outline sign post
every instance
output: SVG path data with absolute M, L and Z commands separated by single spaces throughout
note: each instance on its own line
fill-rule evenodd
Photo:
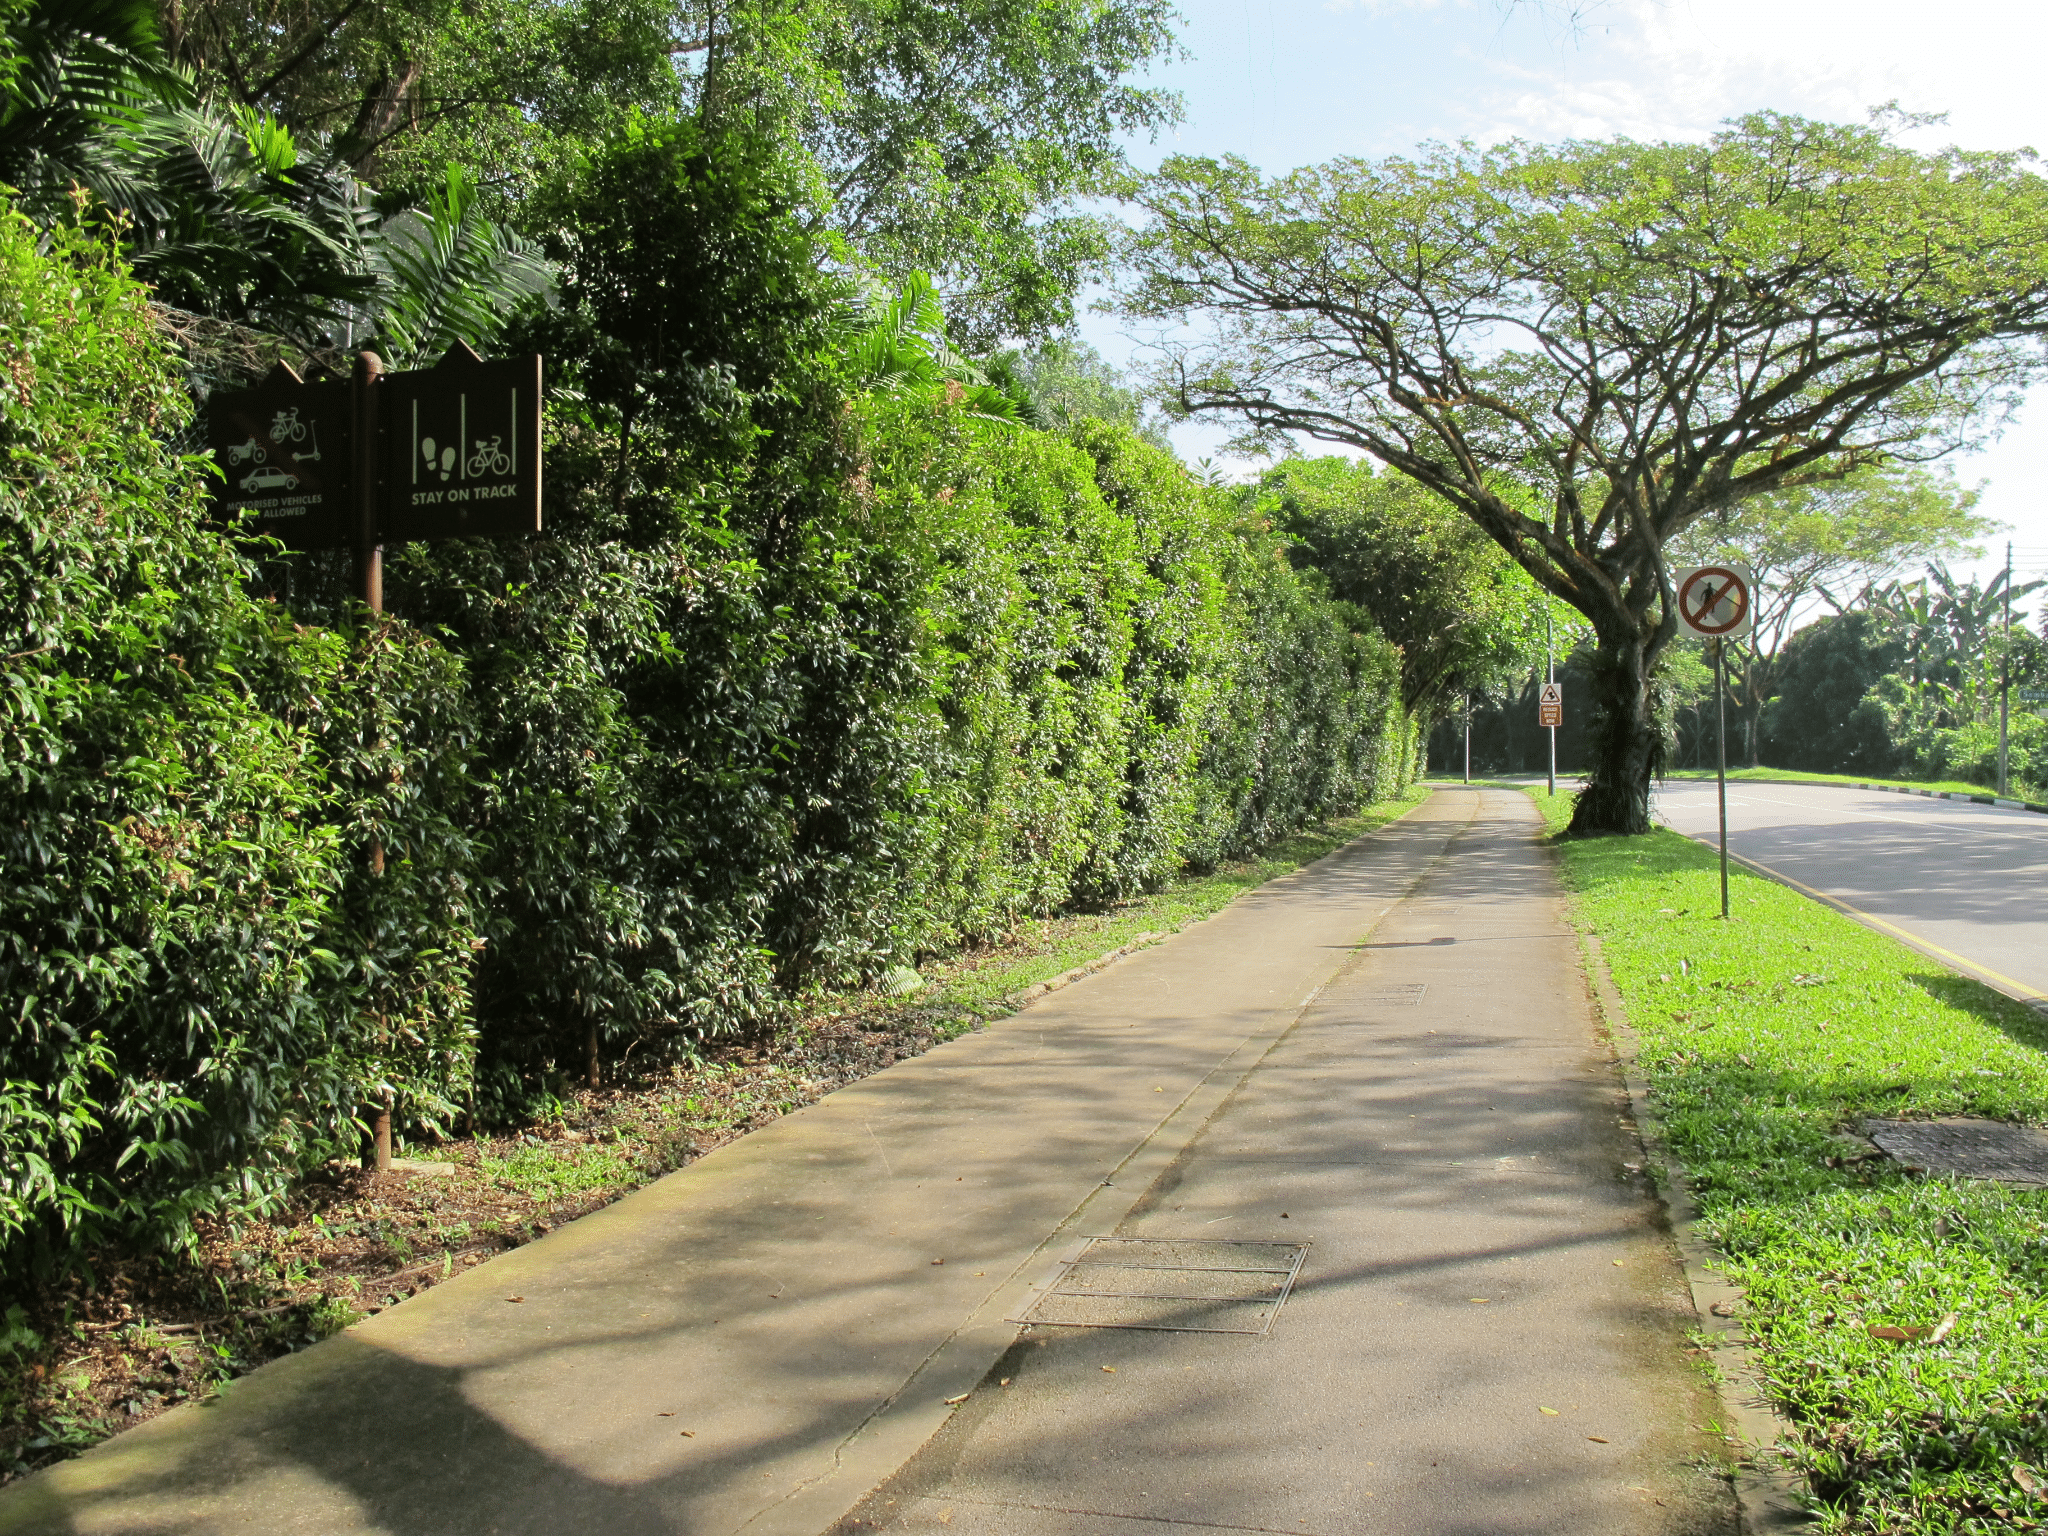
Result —
M 378 531 L 379 479 L 377 457 L 377 386 L 383 374 L 382 360 L 374 352 L 362 351 L 355 356 L 350 387 L 354 499 L 352 526 L 359 594 L 373 620 L 382 613 L 382 549 Z M 389 1171 L 391 1159 L 393 1097 L 388 1087 L 381 1096 L 372 1123 L 373 1170 L 380 1175 Z M 367 866 L 372 877 L 382 877 L 386 865 L 381 836 L 373 830 L 367 851 Z
M 1554 681 L 1547 681 L 1541 685 L 1539 693 L 1538 720 L 1539 726 L 1547 731 L 1549 756 L 1547 787 L 1548 795 L 1556 795 L 1556 733 L 1562 722 L 1562 687 Z
M 1539 706 L 1539 720 L 1548 730 L 1548 760 L 1547 793 L 1553 798 L 1556 793 L 1556 731 L 1562 720 L 1562 694 L 1555 681 L 1553 616 L 1547 596 L 1545 602 L 1546 636 L 1546 683 L 1545 696 Z M 1542 718 L 1547 712 L 1551 718 Z
M 1719 820 L 1721 917 L 1726 921 L 1730 917 L 1726 783 L 1725 642 L 1749 634 L 1753 627 L 1753 577 L 1747 565 L 1731 564 L 1681 568 L 1675 583 L 1679 627 L 1710 642 L 1714 660 L 1717 710 L 1717 795 Z
M 292 550 L 354 549 L 357 592 L 373 618 L 382 613 L 382 556 L 385 543 L 441 538 L 539 533 L 541 515 L 541 357 L 486 362 L 459 341 L 434 368 L 388 374 L 376 353 L 357 353 L 349 382 L 307 382 L 282 362 L 253 390 L 215 395 L 208 403 L 209 442 L 224 479 L 215 494 L 215 511 L 231 524 L 253 519 L 253 533 L 277 538 Z M 371 1157 L 377 1173 L 389 1171 L 394 1097 L 386 1088 L 371 1120 Z M 376 878 L 386 870 L 382 837 L 372 833 L 366 853 L 368 872 Z

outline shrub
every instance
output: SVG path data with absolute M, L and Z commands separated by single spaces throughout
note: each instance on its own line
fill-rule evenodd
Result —
M 162 446 L 190 411 L 179 375 L 151 321 L 144 291 L 109 252 L 73 230 L 36 231 L 13 213 L 0 218 L 0 338 L 10 382 L 0 400 L 0 841 L 6 872 L 0 899 L 0 1242 L 49 1264 L 75 1244 L 115 1233 L 176 1245 L 200 1212 L 267 1201 L 303 1161 L 350 1137 L 353 1108 L 378 1082 L 398 1082 L 429 1113 L 460 1089 L 468 1055 L 460 897 L 442 874 L 438 921 L 421 925 L 412 867 L 445 867 L 446 850 L 417 854 L 403 807 L 428 769 L 404 707 L 373 723 L 360 706 L 374 692 L 432 698 L 420 645 L 302 629 L 241 585 L 253 570 L 228 537 L 203 525 L 204 470 Z M 399 870 L 378 886 L 361 869 L 361 830 L 388 819 Z

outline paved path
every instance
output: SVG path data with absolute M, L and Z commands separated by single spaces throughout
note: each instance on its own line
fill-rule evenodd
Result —
M 1639 1156 L 1612 1074 L 1588 1022 L 1584 981 L 1524 795 L 1450 790 L 1431 801 L 1428 825 L 1457 827 L 1451 842 L 1113 1232 L 1124 1238 L 1308 1243 L 1301 1279 L 1266 1336 L 1033 1326 L 940 1435 L 840 1528 L 965 1536 L 1133 1536 L 1172 1531 L 1390 1532 L 1408 1536 L 1632 1536 L 1731 1529 L 1725 1487 L 1682 1468 L 1704 1449 L 1688 1426 L 1714 1414 L 1679 1355 L 1691 1308 L 1652 1203 L 1624 1167 Z
M 818 1536 L 892 1473 L 862 1518 L 905 1525 L 1085 1536 L 1213 1527 L 1445 1536 L 1724 1531 L 1726 1486 L 1688 1469 L 1708 1407 L 1680 1352 L 1685 1292 L 1650 1196 L 1622 1165 L 1636 1158 L 1525 796 L 1463 790 L 1008 1020 L 849 1087 L 604 1210 L 239 1382 L 216 1405 L 182 1408 L 0 1494 L 0 1533 L 330 1533 Z M 1016 1325 L 1091 1234 L 1307 1242 L 1297 1289 L 1266 1336 L 1034 1327 L 1020 1344 Z
M 1730 851 L 1851 908 L 1856 915 L 2015 995 L 2048 999 L 2048 816 L 1975 804 L 1834 786 L 1736 782 L 1728 784 Z M 1656 813 L 1678 832 L 1711 840 L 1718 838 L 1714 782 L 1668 781 L 1657 792 Z

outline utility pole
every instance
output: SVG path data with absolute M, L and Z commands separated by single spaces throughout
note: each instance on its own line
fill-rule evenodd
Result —
M 2009 539 L 2005 567 L 2003 602 L 2003 620 L 2001 634 L 1999 734 L 1996 797 L 2009 797 L 2008 758 L 2010 643 L 2010 593 L 2012 577 L 2013 545 Z
M 1554 636 L 1552 611 L 1547 597 L 1545 603 L 1546 631 L 1546 683 L 1554 683 Z M 1547 786 L 1547 794 L 1554 797 L 1556 792 L 1556 726 L 1548 728 L 1548 746 L 1549 756 Z

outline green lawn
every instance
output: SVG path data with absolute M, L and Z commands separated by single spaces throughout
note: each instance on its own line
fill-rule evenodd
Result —
M 1556 843 L 1579 924 L 1597 933 L 1641 1045 L 1640 1062 L 1673 1153 L 1694 1184 L 1707 1236 L 1728 1255 L 1727 1274 L 1748 1291 L 1748 1321 L 1769 1390 L 1793 1425 L 1792 1463 L 1811 1478 L 1823 1531 L 1856 1533 L 2048 1531 L 2048 1465 L 2048 1194 L 1910 1175 L 1838 1135 L 1866 1119 L 1970 1115 L 2040 1124 L 2048 1119 L 2048 1020 L 1807 898 L 1739 868 L 1731 872 L 1732 921 L 1719 922 L 1716 855 L 1706 847 L 1663 830 L 1647 836 Z M 1569 796 L 1535 796 L 1555 828 L 1569 816 Z M 1872 1329 L 1943 1330 L 1900 1341 Z
M 1910 781 L 1861 775 L 1813 773 L 1766 767 L 1730 769 L 1729 780 L 1800 782 L 1854 786 L 1860 783 L 1882 784 L 1894 787 L 1989 796 L 1993 793 L 1989 787 L 1958 781 Z M 1665 776 L 1672 779 L 1695 780 L 1716 778 L 1713 770 L 1670 770 Z

